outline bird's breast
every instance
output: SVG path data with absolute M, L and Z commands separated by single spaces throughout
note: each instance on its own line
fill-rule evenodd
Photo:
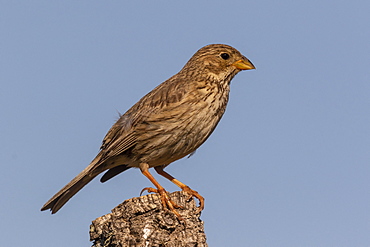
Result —
M 211 89 L 206 87 L 200 88 L 189 94 L 180 102 L 165 107 L 145 120 L 136 127 L 136 131 L 138 140 L 134 150 L 136 157 L 140 157 L 141 162 L 147 162 L 151 167 L 161 165 L 168 164 L 193 152 L 202 144 L 203 144 L 216 127 L 222 116 L 226 108 L 229 90 Z

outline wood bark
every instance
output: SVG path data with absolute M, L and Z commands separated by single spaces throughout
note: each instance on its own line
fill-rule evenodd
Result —
M 175 215 L 171 212 L 163 209 L 159 196 L 156 194 L 149 194 L 144 196 L 132 198 L 125 201 L 113 209 L 111 213 L 100 217 L 94 220 L 90 227 L 90 240 L 93 241 L 93 247 L 124 247 L 128 246 L 133 247 L 188 247 L 192 246 L 203 247 L 207 247 L 203 221 L 200 220 L 200 213 L 193 198 L 189 199 L 189 195 L 184 192 L 177 191 L 170 194 L 171 199 L 184 209 L 177 209 L 185 221 L 179 221 Z

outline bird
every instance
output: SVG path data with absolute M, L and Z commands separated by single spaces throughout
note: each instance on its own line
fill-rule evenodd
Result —
M 167 173 L 164 168 L 173 162 L 184 157 L 191 155 L 207 140 L 218 124 L 225 111 L 229 99 L 230 83 L 234 76 L 243 70 L 250 70 L 255 68 L 251 61 L 231 46 L 223 44 L 210 44 L 199 49 L 190 59 L 179 72 L 159 85 L 143 97 L 118 119 L 108 132 L 103 140 L 99 152 L 89 165 L 42 206 L 41 211 L 50 209 L 52 214 L 57 213 L 66 202 L 98 175 L 105 172 L 99 181 L 105 182 L 130 168 L 139 168 L 142 174 L 150 180 L 155 188 L 147 187 L 142 190 L 151 193 L 158 193 L 163 209 L 171 211 L 180 219 L 182 218 L 177 209 L 181 207 L 171 200 L 166 190 L 158 182 L 149 171 L 151 167 L 159 174 L 172 182 L 188 194 L 189 198 L 196 197 L 199 201 L 199 211 L 204 210 L 204 198 L 197 192 Z

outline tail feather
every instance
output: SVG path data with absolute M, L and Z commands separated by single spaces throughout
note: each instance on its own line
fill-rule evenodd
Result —
M 64 204 L 87 184 L 99 174 L 103 171 L 98 168 L 103 166 L 97 162 L 99 159 L 97 156 L 91 163 L 88 167 L 87 167 L 58 192 L 47 202 L 44 205 L 41 209 L 41 211 L 50 209 L 53 214 L 57 212 Z
M 110 169 L 104 174 L 100 180 L 100 182 L 102 182 L 103 183 L 119 174 L 130 168 L 129 166 L 125 165 L 121 165 L 114 167 Z

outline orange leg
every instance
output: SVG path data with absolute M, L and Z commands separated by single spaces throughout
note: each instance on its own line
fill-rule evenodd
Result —
M 161 199 L 162 205 L 164 209 L 168 209 L 174 213 L 180 220 L 184 221 L 184 220 L 178 212 L 177 212 L 175 208 L 182 208 L 182 207 L 173 202 L 168 195 L 167 191 L 162 187 L 150 173 L 148 170 L 148 165 L 146 164 L 141 164 L 140 167 L 142 174 L 148 178 L 154 185 L 157 189 L 152 188 L 148 187 L 144 188 L 141 192 L 145 191 L 157 193 L 159 194 Z
M 165 173 L 164 168 L 163 166 L 159 166 L 154 168 L 158 174 L 166 178 L 175 184 L 179 187 L 184 191 L 190 195 L 190 199 L 193 196 L 197 198 L 199 201 L 199 211 L 202 211 L 204 208 L 204 199 L 198 192 L 193 190 L 188 186 L 184 184 L 166 172 Z

